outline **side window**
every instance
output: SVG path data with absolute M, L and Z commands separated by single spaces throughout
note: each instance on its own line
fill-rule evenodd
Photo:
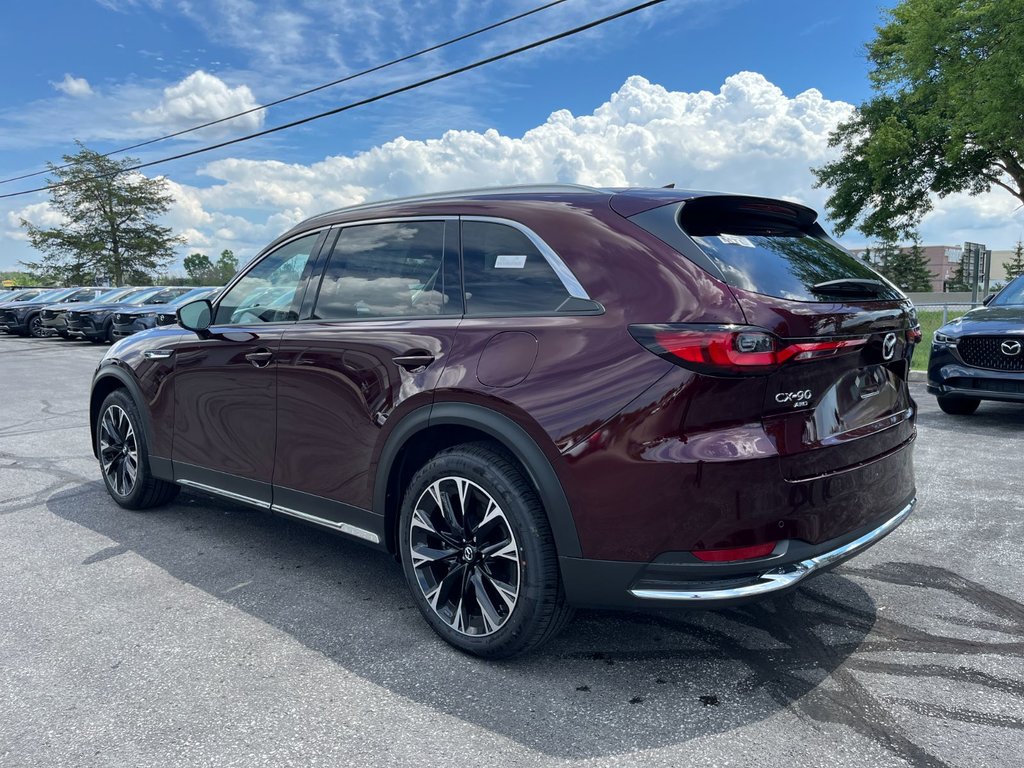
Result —
M 297 321 L 303 273 L 320 234 L 314 233 L 283 245 L 265 257 L 223 296 L 217 307 L 215 324 L 244 324 L 266 322 Z
M 343 320 L 364 318 L 462 314 L 457 285 L 445 285 L 451 281 L 451 271 L 444 268 L 444 243 L 445 223 L 441 221 L 409 221 L 405 222 L 359 225 L 345 228 L 341 231 L 328 261 L 313 313 L 313 319 Z
M 554 313 L 570 297 L 558 276 L 537 248 L 526 235 L 511 226 L 488 222 L 463 221 L 462 228 L 463 264 L 467 315 L 483 315 L 529 313 Z

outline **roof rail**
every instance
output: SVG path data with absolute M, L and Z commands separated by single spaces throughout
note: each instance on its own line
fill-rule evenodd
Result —
M 574 191 L 582 193 L 600 193 L 605 191 L 592 186 L 566 183 L 541 183 L 472 188 L 378 200 L 331 210 L 313 216 L 310 220 L 341 213 L 417 201 L 453 199 L 486 195 L 495 195 L 515 193 L 562 193 Z

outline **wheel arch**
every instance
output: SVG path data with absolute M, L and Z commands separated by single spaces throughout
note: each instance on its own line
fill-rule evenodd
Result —
M 152 435 L 152 427 L 145 399 L 138 384 L 131 375 L 115 365 L 109 365 L 100 369 L 93 382 L 90 394 L 89 413 L 90 441 L 93 453 L 98 459 L 95 435 L 97 422 L 102 403 L 110 393 L 118 389 L 125 389 L 133 399 L 143 422 L 143 426 L 147 435 Z
M 482 406 L 465 403 L 444 402 L 420 407 L 405 416 L 389 435 L 378 460 L 373 492 L 373 511 L 384 518 L 385 544 L 390 552 L 397 553 L 397 522 L 400 509 L 402 480 L 407 479 L 427 460 L 441 450 L 461 443 L 484 439 L 497 443 L 517 461 L 538 493 L 550 525 L 558 553 L 562 557 L 581 557 L 581 550 L 578 536 L 567 497 L 551 462 L 538 444 L 523 427 L 504 414 Z

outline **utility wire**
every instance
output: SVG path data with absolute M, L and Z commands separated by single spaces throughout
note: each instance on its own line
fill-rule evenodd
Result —
M 496 29 L 568 1 L 566 0 L 554 0 L 540 6 L 429 47 L 346 76 L 243 111 L 128 146 L 102 153 L 101 158 L 123 153 L 173 138 L 181 136 L 270 108 L 356 79 L 433 52 Z M 4 179 L 0 179 L 0 185 L 37 176 L 69 167 L 73 164 L 68 163 L 51 168 Z
M 0 195 L 0 199 L 10 198 L 107 177 L 197 155 L 282 131 L 363 106 L 449 78 L 580 33 L 618 19 L 666 2 L 666 0 L 648 0 L 637 5 L 533 42 L 434 76 L 323 112 L 250 134 L 163 158 L 129 166 L 108 174 L 101 174 L 87 179 L 49 184 L 42 187 Z

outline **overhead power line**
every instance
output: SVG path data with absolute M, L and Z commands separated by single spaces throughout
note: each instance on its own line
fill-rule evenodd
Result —
M 170 139 L 175 138 L 270 108 L 359 78 L 436 51 L 496 29 L 568 1 L 566 0 L 554 0 L 537 7 L 426 48 L 343 77 L 237 113 L 104 153 L 100 157 L 110 157 Z M 37 176 L 68 167 L 72 164 L 67 163 L 50 168 L 0 180 L 0 185 Z
M 114 173 L 96 176 L 74 182 L 61 182 L 27 190 L 0 195 L 0 200 L 47 190 L 145 168 L 197 155 L 289 129 L 363 106 L 440 81 L 566 38 L 663 3 L 668 0 L 648 0 L 623 10 L 533 42 L 403 86 L 322 112 L 267 129 L 214 144 L 151 161 L 140 163 L 120 169 Z

